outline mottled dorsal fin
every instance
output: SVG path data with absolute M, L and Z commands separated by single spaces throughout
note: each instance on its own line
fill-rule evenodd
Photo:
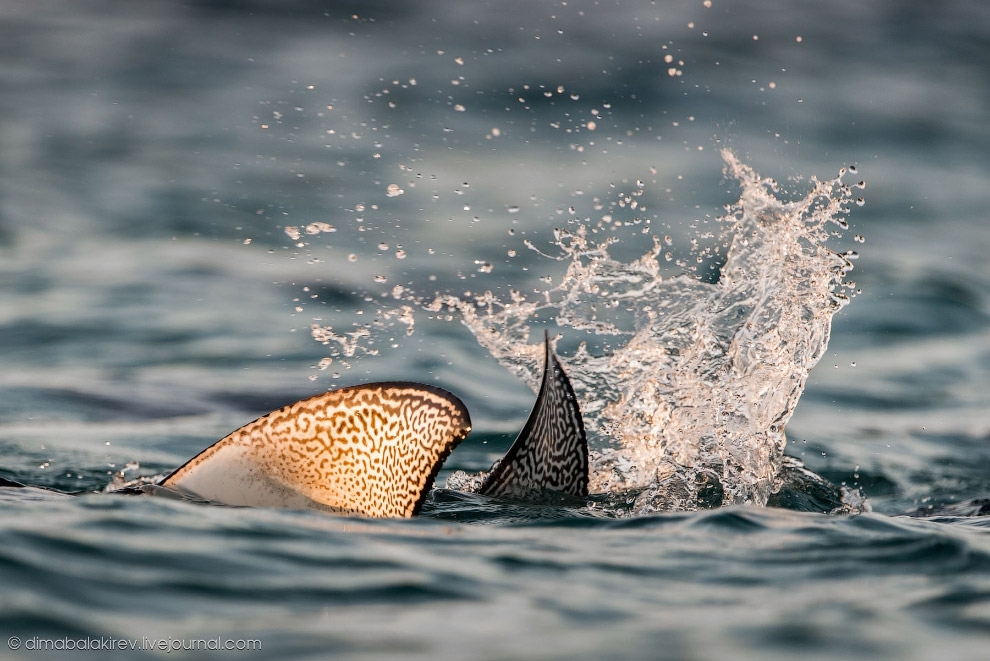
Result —
M 527 498 L 548 491 L 559 492 L 576 496 L 586 496 L 588 492 L 588 449 L 582 417 L 574 391 L 557 357 L 551 349 L 548 335 L 546 335 L 543 379 L 535 405 L 524 427 L 506 454 L 487 476 L 480 489 L 481 494 L 514 498 Z
M 442 389 L 416 383 L 388 382 L 343 388 L 292 404 L 262 417 L 218 441 L 163 480 L 161 486 L 205 500 L 231 505 L 266 507 L 315 507 L 376 517 L 408 517 L 418 513 L 446 456 L 471 431 L 468 410 L 458 398 Z

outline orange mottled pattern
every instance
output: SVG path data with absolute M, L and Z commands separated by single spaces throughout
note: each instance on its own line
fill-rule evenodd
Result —
M 271 413 L 237 430 L 217 444 L 231 443 L 248 448 L 253 460 L 269 477 L 331 508 L 377 517 L 408 517 L 417 513 L 443 461 L 470 430 L 470 420 L 466 409 L 456 397 L 438 388 L 408 383 L 383 383 L 344 388 L 298 402 Z

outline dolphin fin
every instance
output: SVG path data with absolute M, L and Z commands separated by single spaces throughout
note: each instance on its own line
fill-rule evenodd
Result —
M 419 512 L 443 461 L 470 430 L 470 416 L 460 399 L 440 388 L 408 382 L 385 382 L 342 388 L 286 406 L 240 428 L 197 455 L 160 482 L 160 486 L 199 499 L 235 506 L 313 508 L 378 517 L 410 517 Z
M 588 448 L 582 416 L 575 394 L 559 360 L 550 346 L 549 334 L 545 334 L 545 353 L 543 378 L 535 405 L 525 425 L 505 455 L 486 476 L 480 488 L 480 493 L 492 496 L 526 499 L 551 491 L 582 497 L 588 495 Z

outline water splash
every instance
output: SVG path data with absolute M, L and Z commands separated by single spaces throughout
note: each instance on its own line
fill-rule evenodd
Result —
M 841 176 L 829 181 L 811 180 L 811 191 L 793 202 L 780 199 L 777 183 L 760 176 L 726 150 L 723 155 L 727 175 L 738 181 L 743 193 L 721 218 L 716 244 L 728 247 L 716 282 L 708 284 L 692 273 L 664 279 L 660 272 L 664 241 L 656 237 L 649 252 L 628 263 L 609 256 L 610 238 L 593 245 L 586 225 L 557 233 L 555 242 L 568 267 L 561 281 L 532 301 L 515 291 L 504 301 L 490 293 L 468 300 L 445 294 L 424 305 L 431 312 L 456 311 L 481 344 L 508 369 L 536 389 L 542 353 L 539 343 L 528 344 L 531 326 L 553 319 L 559 327 L 610 338 L 606 352 L 591 351 L 584 342 L 565 362 L 582 407 L 592 449 L 592 492 L 638 492 L 633 511 L 683 510 L 745 502 L 763 504 L 777 487 L 785 443 L 784 427 L 794 411 L 809 373 L 826 349 L 833 315 L 847 303 L 843 279 L 856 255 L 831 251 L 825 244 L 843 228 L 853 193 Z
M 835 252 L 827 245 L 849 227 L 845 217 L 854 203 L 853 190 L 866 184 L 845 185 L 846 167 L 832 180 L 811 179 L 809 191 L 790 200 L 773 180 L 762 178 L 728 151 L 722 151 L 726 176 L 738 182 L 742 194 L 717 221 L 717 232 L 697 232 L 691 241 L 694 259 L 674 258 L 670 237 L 654 237 L 648 250 L 635 260 L 621 261 L 610 254 L 619 226 L 634 225 L 639 235 L 649 231 L 649 220 L 620 223 L 607 212 L 598 222 L 574 220 L 572 229 L 555 231 L 556 255 L 547 255 L 527 241 L 528 248 L 568 266 L 555 286 L 549 277 L 534 299 L 519 292 L 423 296 L 397 285 L 386 296 L 371 321 L 346 334 L 314 323 L 312 336 L 332 349 L 320 368 L 361 354 L 377 354 L 372 337 L 404 325 L 406 334 L 413 333 L 416 309 L 445 320 L 460 319 L 499 363 L 537 390 L 542 362 L 542 343 L 529 341 L 533 328 L 555 323 L 567 340 L 586 339 L 571 352 L 560 352 L 580 402 L 591 449 L 591 492 L 621 494 L 633 513 L 692 509 L 739 503 L 763 504 L 779 487 L 785 440 L 784 429 L 797 404 L 809 373 L 826 350 L 833 315 L 849 301 L 842 291 L 855 286 L 843 280 L 856 254 Z M 638 181 L 634 193 L 621 195 L 617 207 L 635 210 L 643 185 Z M 668 261 L 686 272 L 673 278 L 662 275 Z M 707 263 L 717 276 L 707 281 L 698 274 Z M 630 511 L 627 505 L 615 504 L 615 514 Z

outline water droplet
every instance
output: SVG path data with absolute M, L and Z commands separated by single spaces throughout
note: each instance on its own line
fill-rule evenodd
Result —
M 306 233 L 310 235 L 317 235 L 324 232 L 328 233 L 337 231 L 332 225 L 324 222 L 314 222 L 307 225 L 305 229 Z

